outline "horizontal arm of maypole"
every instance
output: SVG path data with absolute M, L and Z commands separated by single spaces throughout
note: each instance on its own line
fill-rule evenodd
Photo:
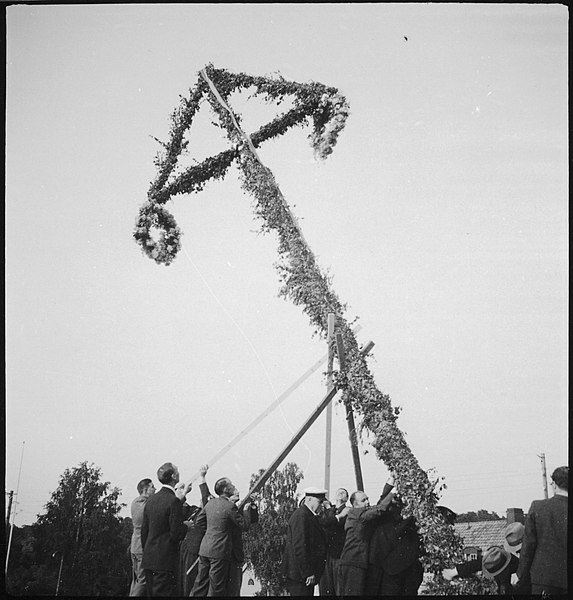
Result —
M 315 363 L 272 403 L 245 428 L 241 431 L 225 446 L 214 455 L 206 464 L 211 467 L 259 424 L 267 416 L 273 411 L 291 394 L 319 368 L 323 364 L 328 360 L 328 354 L 325 354 Z M 187 481 L 187 485 L 197 480 L 201 473 L 198 471 Z M 361 330 L 362 326 L 358 324 L 353 328 L 353 332 L 356 333 Z
M 335 384 L 329 391 L 304 424 L 300 428 L 294 436 L 258 480 L 239 504 L 238 507 L 240 509 L 248 502 L 250 497 L 262 488 L 262 487 L 310 427 L 318 418 L 336 394 L 339 389 Z M 370 340 L 360 352 L 362 356 L 367 355 L 375 344 Z

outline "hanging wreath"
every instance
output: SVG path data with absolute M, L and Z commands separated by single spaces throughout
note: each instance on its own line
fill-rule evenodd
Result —
M 180 240 L 181 232 L 176 223 L 175 219 L 165 208 L 153 201 L 148 201 L 141 206 L 134 233 L 134 237 L 141 246 L 145 254 L 160 264 L 168 265 L 172 262 L 180 248 Z M 159 233 L 159 240 L 153 239 L 151 231 L 154 227 Z

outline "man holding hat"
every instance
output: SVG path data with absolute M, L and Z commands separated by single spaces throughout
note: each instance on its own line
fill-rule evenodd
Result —
M 327 491 L 321 488 L 310 487 L 305 490 L 304 501 L 289 519 L 282 565 L 282 569 L 287 581 L 287 588 L 291 596 L 313 596 L 315 586 L 319 581 L 324 570 L 326 562 L 326 535 L 318 520 L 318 515 L 325 500 Z

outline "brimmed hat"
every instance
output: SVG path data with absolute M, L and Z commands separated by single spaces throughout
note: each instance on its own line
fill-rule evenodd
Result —
M 521 550 L 522 542 L 524 535 L 525 528 L 523 524 L 519 522 L 510 523 L 506 528 L 505 532 L 505 536 L 504 549 L 513 554 L 517 553 Z
M 326 498 L 327 490 L 322 488 L 314 487 L 309 487 L 304 490 L 305 497 L 307 496 L 316 497 L 323 500 Z
M 442 516 L 446 521 L 446 522 L 450 524 L 454 524 L 457 516 L 457 513 L 456 513 L 448 507 L 440 505 L 436 507 Z
M 510 553 L 500 546 L 492 546 L 484 553 L 482 561 L 482 571 L 484 575 L 494 577 L 502 572 L 508 565 L 511 559 Z

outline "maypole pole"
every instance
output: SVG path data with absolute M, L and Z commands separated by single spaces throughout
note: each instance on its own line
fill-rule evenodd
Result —
M 389 397 L 378 389 L 352 330 L 344 316 L 345 308 L 331 288 L 331 281 L 322 272 L 270 170 L 261 161 L 255 149 L 263 142 L 283 134 L 291 127 L 312 121 L 311 143 L 317 156 L 322 159 L 330 155 L 348 116 L 348 105 L 337 89 L 316 82 L 306 83 L 289 82 L 283 78 L 256 77 L 242 73 L 236 74 L 206 65 L 188 99 L 182 98 L 179 108 L 174 111 L 169 139 L 156 159 L 158 173 L 148 192 L 147 200 L 140 209 L 134 236 L 146 254 L 158 263 L 170 265 L 179 250 L 181 231 L 164 205 L 174 195 L 201 191 L 208 180 L 223 178 L 231 163 L 237 162 L 243 189 L 253 197 L 255 215 L 261 220 L 263 233 L 273 231 L 277 234 L 279 259 L 277 267 L 282 284 L 279 295 L 302 307 L 316 333 L 327 338 L 328 315 L 333 313 L 344 351 L 346 368 L 332 372 L 334 388 L 344 390 L 343 399 L 348 414 L 359 417 L 358 427 L 348 420 L 354 442 L 357 434 L 365 433 L 377 456 L 395 476 L 395 487 L 406 502 L 405 516 L 414 515 L 425 550 L 424 561 L 427 571 L 439 574 L 447 564 L 461 559 L 461 541 L 437 510 L 439 487 L 420 466 L 397 425 L 399 407 L 393 407 Z M 231 147 L 174 175 L 178 157 L 187 145 L 184 136 L 205 96 L 231 143 Z M 287 96 L 293 99 L 293 107 L 249 135 L 242 130 L 239 117 L 230 108 L 228 98 L 236 89 L 256 89 L 252 94 L 279 102 Z M 160 229 L 159 239 L 153 239 L 151 228 Z

